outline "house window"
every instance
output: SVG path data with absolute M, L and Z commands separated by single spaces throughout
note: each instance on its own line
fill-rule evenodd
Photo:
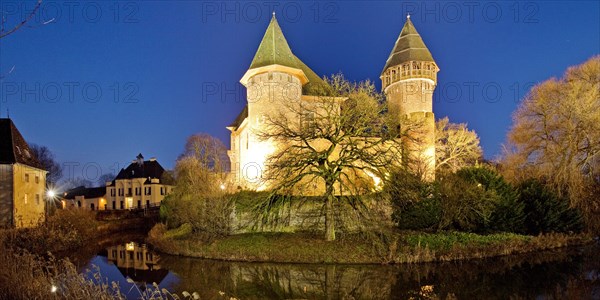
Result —
M 161 187 L 160 190 L 161 195 L 164 195 L 164 187 Z
M 116 208 L 116 201 L 112 201 L 112 209 L 115 210 Z
M 81 201 L 77 201 L 78 207 L 81 207 Z
M 40 196 L 41 195 L 37 194 L 35 196 L 36 205 L 39 205 L 40 203 Z
M 110 189 L 111 195 L 113 198 L 115 195 L 115 189 L 110 188 L 112 189 Z
M 132 188 L 128 188 L 128 196 L 131 196 L 132 194 Z
M 140 208 L 141 208 L 141 200 L 138 200 L 137 203 L 137 207 Z
M 29 182 L 29 174 L 25 174 L 25 182 Z
M 124 209 L 124 201 L 120 201 L 120 209 Z
M 150 206 L 150 200 L 146 200 L 146 207 L 149 208 Z
M 94 203 L 92 203 L 91 202 L 90 207 L 92 211 L 95 210 Z
M 38 184 L 39 184 L 39 176 L 35 176 L 35 183 Z

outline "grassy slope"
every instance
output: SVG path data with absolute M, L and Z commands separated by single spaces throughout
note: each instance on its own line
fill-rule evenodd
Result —
M 325 242 L 321 236 L 308 233 L 253 233 L 234 235 L 215 240 L 209 243 L 196 239 L 189 233 L 165 232 L 163 228 L 155 228 L 151 232 L 148 239 L 157 249 L 167 253 L 178 255 L 237 261 L 260 261 L 306 263 L 406 263 L 455 260 L 498 256 L 542 250 L 588 243 L 592 239 L 582 235 L 542 235 L 537 237 L 508 234 L 479 235 L 467 233 L 450 232 L 434 233 L 404 232 L 382 235 L 355 234 L 343 235 L 334 242 Z

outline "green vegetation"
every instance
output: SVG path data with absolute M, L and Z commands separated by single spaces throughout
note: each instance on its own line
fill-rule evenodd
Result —
M 497 172 L 490 167 L 471 167 L 462 169 L 456 173 L 440 175 L 434 183 L 422 182 L 408 174 L 400 173 L 392 176 L 387 192 L 390 197 L 394 210 L 392 218 L 400 229 L 424 230 L 452 230 L 481 233 L 506 232 L 534 234 L 556 232 L 580 232 L 584 229 L 579 211 L 568 206 L 568 201 L 559 197 L 553 192 L 536 181 L 529 181 L 517 187 L 513 187 Z
M 508 135 L 506 152 L 501 163 L 503 174 L 517 186 L 530 179 L 536 179 L 555 193 L 560 196 L 561 201 L 566 201 L 570 207 L 576 207 L 582 214 L 587 230 L 600 234 L 600 204 L 598 196 L 600 189 L 600 128 L 600 55 L 596 55 L 585 62 L 567 69 L 561 78 L 551 78 L 533 87 L 521 102 L 513 117 L 513 123 Z
M 209 243 L 191 236 L 186 239 L 175 239 L 174 229 L 167 231 L 164 225 L 159 224 L 149 232 L 148 241 L 160 250 L 171 254 L 215 259 L 241 261 L 259 261 L 305 263 L 406 263 L 444 261 L 498 256 L 542 250 L 588 243 L 592 240 L 583 235 L 566 235 L 556 234 L 542 235 L 534 237 L 507 233 L 484 235 L 449 231 L 445 232 L 429 233 L 406 231 L 371 234 L 360 233 L 342 234 L 334 241 L 327 242 L 317 233 L 269 233 L 265 232 L 233 235 L 213 240 Z
M 540 232 L 578 232 L 583 230 L 583 219 L 580 213 L 575 209 L 569 207 L 568 200 L 560 197 L 536 180 L 528 180 L 520 185 L 519 189 L 521 192 L 521 201 L 525 203 L 525 209 L 527 216 L 525 223 L 526 232 L 533 234 Z

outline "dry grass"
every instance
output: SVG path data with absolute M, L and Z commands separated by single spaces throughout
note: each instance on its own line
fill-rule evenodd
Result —
M 3 231 L 3 242 L 6 248 L 23 249 L 35 254 L 43 254 L 50 252 L 64 251 L 82 246 L 85 241 L 95 238 L 98 234 L 97 228 L 98 224 L 95 219 L 93 213 L 82 210 L 58 210 L 53 216 L 49 217 L 45 223 L 33 228 L 11 229 Z
M 192 296 L 182 298 L 156 286 L 140 291 L 132 281 L 130 287 L 120 287 L 114 282 L 109 283 L 100 273 L 98 268 L 87 270 L 85 274 L 79 273 L 74 264 L 67 259 L 57 259 L 51 254 L 84 246 L 86 241 L 98 237 L 97 223 L 92 213 L 79 210 L 61 210 L 48 219 L 46 223 L 36 228 L 0 230 L 0 299 L 126 299 L 121 290 L 127 290 L 132 289 L 138 292 L 140 299 L 186 299 Z

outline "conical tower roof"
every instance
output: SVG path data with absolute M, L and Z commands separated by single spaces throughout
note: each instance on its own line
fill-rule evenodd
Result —
M 300 69 L 296 58 L 292 52 L 288 44 L 276 19 L 274 14 L 265 33 L 249 69 L 257 68 L 275 64 Z
M 244 84 L 252 76 L 256 74 L 266 67 L 276 65 L 291 68 L 288 71 L 295 69 L 301 77 L 301 81 L 303 84 L 303 93 L 307 95 L 319 95 L 328 90 L 328 85 L 311 69 L 295 55 L 293 53 L 280 27 L 274 13 L 251 64 L 248 71 L 243 77 L 241 81 Z
M 410 16 L 407 16 L 407 20 L 399 36 L 382 72 L 382 74 L 390 67 L 399 65 L 409 61 L 422 61 L 435 62 L 431 54 L 410 19 Z

